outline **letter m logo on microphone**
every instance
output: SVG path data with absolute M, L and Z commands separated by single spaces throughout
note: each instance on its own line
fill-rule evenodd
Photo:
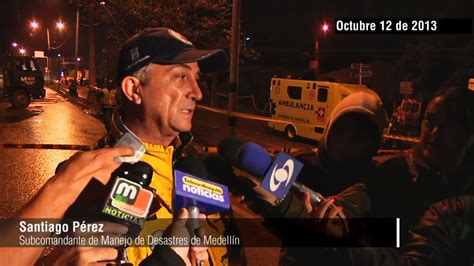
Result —
M 280 199 L 284 198 L 295 181 L 303 166 L 302 163 L 298 161 L 286 153 L 280 152 L 276 157 L 272 164 L 268 170 L 263 180 L 262 179 L 261 187 L 273 194 Z
M 153 199 L 153 195 L 151 191 L 144 189 L 138 184 L 126 179 L 122 178 L 117 178 L 116 182 L 113 189 L 111 196 L 112 201 L 111 204 L 118 209 L 135 216 L 142 217 L 146 217 L 150 206 Z

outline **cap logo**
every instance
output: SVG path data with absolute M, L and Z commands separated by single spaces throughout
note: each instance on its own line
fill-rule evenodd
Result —
M 171 35 L 176 39 L 177 39 L 182 42 L 188 45 L 193 46 L 193 44 L 182 35 L 170 29 L 168 30 L 170 35 Z
M 132 62 L 138 60 L 140 56 L 139 53 L 138 47 L 135 47 L 131 49 L 130 52 L 131 60 Z

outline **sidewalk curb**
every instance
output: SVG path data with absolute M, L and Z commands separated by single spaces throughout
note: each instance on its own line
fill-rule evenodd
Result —
M 91 105 L 87 103 L 87 100 L 79 97 L 74 97 L 70 96 L 66 90 L 62 90 L 60 89 L 58 84 L 52 83 L 45 86 L 50 89 L 55 91 L 70 102 L 78 106 L 83 109 L 89 109 L 97 112 L 94 112 L 88 114 L 94 117 L 100 121 L 102 121 L 102 120 L 99 114 L 100 113 L 100 109 L 98 109 Z

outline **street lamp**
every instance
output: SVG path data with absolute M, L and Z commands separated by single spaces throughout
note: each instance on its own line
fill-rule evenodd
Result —
M 328 23 L 324 22 L 320 26 L 320 30 L 317 30 L 315 36 L 314 57 L 314 61 L 313 59 L 311 63 L 311 67 L 314 71 L 316 80 L 319 76 L 320 68 L 320 43 L 321 39 L 323 39 L 329 31 L 330 28 Z M 319 26 L 315 28 L 319 29 Z
M 24 55 L 26 52 L 27 51 L 23 48 L 20 48 L 19 51 L 21 55 Z
M 18 45 L 16 42 L 13 42 L 12 45 L 12 47 L 16 48 Z
M 58 30 L 61 31 L 65 28 L 65 24 L 60 20 L 56 22 L 55 25 Z M 36 21 L 34 20 L 30 22 L 30 26 L 33 30 L 37 30 L 39 27 L 39 23 Z M 49 27 L 46 27 L 47 39 L 48 46 L 48 50 L 51 50 L 50 39 Z
M 61 31 L 65 28 L 65 24 L 60 20 L 56 22 L 55 21 L 55 25 L 58 30 Z M 33 30 L 37 30 L 39 27 L 39 23 L 36 21 L 34 20 L 30 22 L 30 26 Z M 49 43 L 49 27 L 46 27 L 47 32 L 48 36 L 48 45 Z M 50 49 L 49 45 L 48 48 L 49 49 Z
M 323 32 L 326 33 L 329 29 L 329 25 L 326 23 L 324 23 L 322 27 Z
M 63 22 L 60 20 L 57 22 L 56 21 L 56 26 L 59 30 L 63 30 L 65 26 Z
M 34 20 L 30 22 L 30 25 L 33 30 L 36 30 L 39 26 L 38 22 Z
M 51 50 L 51 46 L 50 35 L 49 27 L 46 27 L 47 43 L 47 47 L 49 52 Z M 55 23 L 56 28 L 60 31 L 61 31 L 65 28 L 65 24 L 60 20 Z M 38 29 L 39 28 L 39 24 L 36 20 L 32 20 L 30 23 L 30 26 L 34 31 Z M 50 73 L 49 75 L 50 67 L 50 58 L 48 54 L 47 59 L 47 73 L 48 81 L 50 78 Z M 60 47 L 55 48 L 56 49 Z

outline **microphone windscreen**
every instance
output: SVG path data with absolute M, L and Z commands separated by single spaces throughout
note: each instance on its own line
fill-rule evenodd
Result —
M 264 177 L 273 160 L 272 155 L 256 143 L 249 142 L 242 145 L 239 149 L 236 156 L 237 161 L 236 166 L 245 171 L 257 177 Z

